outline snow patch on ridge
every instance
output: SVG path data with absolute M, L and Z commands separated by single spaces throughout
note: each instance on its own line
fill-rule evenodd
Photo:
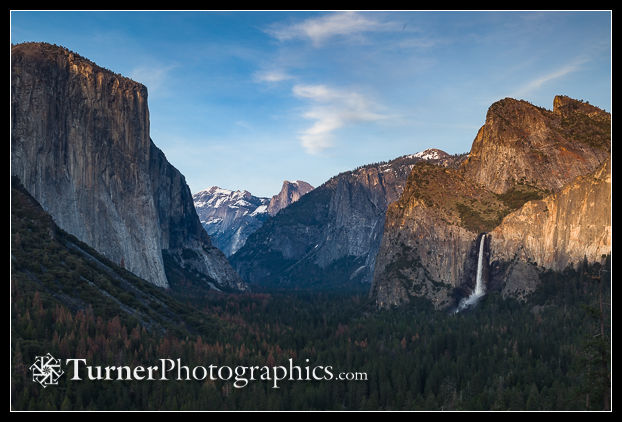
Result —
M 253 216 L 257 216 L 255 215 L 267 213 L 268 206 L 266 205 L 262 205 L 258 207 L 249 215 Z
M 409 155 L 408 158 L 420 158 L 424 160 L 434 160 L 442 158 L 442 155 L 441 155 L 439 150 L 433 149 L 426 149 L 426 150 L 413 154 Z

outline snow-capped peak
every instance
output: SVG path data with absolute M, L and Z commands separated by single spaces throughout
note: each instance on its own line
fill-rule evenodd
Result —
M 410 158 L 420 158 L 424 160 L 435 160 L 440 159 L 448 155 L 443 151 L 436 149 L 432 148 L 434 149 L 426 149 L 426 150 L 407 156 Z

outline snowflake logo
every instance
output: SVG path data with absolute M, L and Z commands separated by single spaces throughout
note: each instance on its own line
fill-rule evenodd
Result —
M 33 375 L 33 382 L 37 382 L 45 388 L 49 385 L 57 385 L 59 378 L 65 373 L 61 368 L 61 361 L 55 358 L 48 352 L 45 356 L 36 356 L 35 361 L 29 368 Z

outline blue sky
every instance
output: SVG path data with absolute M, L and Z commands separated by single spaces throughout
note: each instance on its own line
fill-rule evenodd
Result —
M 609 12 L 119 12 L 11 12 L 11 42 L 42 41 L 62 45 L 107 68 L 147 85 L 152 139 L 185 176 L 192 193 L 214 185 L 230 189 L 245 189 L 260 197 L 277 194 L 283 180 L 304 180 L 316 186 L 342 171 L 434 147 L 454 154 L 468 151 L 491 103 L 506 97 L 521 98 L 550 110 L 555 94 L 566 94 L 611 111 L 611 21 Z

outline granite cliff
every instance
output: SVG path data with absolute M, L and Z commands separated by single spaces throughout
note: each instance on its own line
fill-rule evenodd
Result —
M 152 142 L 149 135 L 149 113 L 147 105 L 147 89 L 142 85 L 98 66 L 92 62 L 64 48 L 42 43 L 24 43 L 11 47 L 11 174 L 19 179 L 25 188 L 61 228 L 92 247 L 107 258 L 158 286 L 169 287 L 165 262 L 194 273 L 205 281 L 225 288 L 244 289 L 245 285 L 228 263 L 224 255 L 212 245 L 196 214 L 189 189 L 183 176 L 166 159 L 164 155 Z
M 525 101 L 507 98 L 494 103 L 488 110 L 485 123 L 480 129 L 472 145 L 469 156 L 462 166 L 465 176 L 497 193 L 507 192 L 519 182 L 545 190 L 557 191 L 575 177 L 589 173 L 599 166 L 610 155 L 610 132 L 611 118 L 610 114 L 591 105 L 565 96 L 555 96 L 552 111 L 533 105 Z
M 504 280 L 503 294 L 521 297 L 533 290 L 537 281 L 534 268 L 543 268 L 561 271 L 570 265 L 575 266 L 585 259 L 589 262 L 601 262 L 611 251 L 611 160 L 608 159 L 592 173 L 578 177 L 559 191 L 542 199 L 528 202 L 518 210 L 506 216 L 500 225 L 490 232 L 490 261 L 494 279 Z M 525 271 L 527 263 L 532 271 Z
M 473 288 L 475 284 L 475 266 L 478 234 L 492 229 L 510 209 L 498 196 L 463 176 L 459 170 L 425 163 L 415 165 L 407 180 L 406 186 L 399 200 L 389 206 L 381 246 L 377 257 L 371 294 L 381 308 L 408 302 L 411 295 L 429 298 L 436 307 L 441 308 L 450 305 L 454 288 Z
M 268 207 L 268 212 L 270 216 L 274 216 L 282 209 L 290 205 L 300 199 L 301 197 L 314 189 L 311 185 L 303 181 L 290 182 L 285 180 L 282 185 L 281 191 L 270 199 Z
M 505 99 L 493 104 L 487 113 L 486 122 L 478 132 L 469 155 L 455 171 L 418 164 L 414 167 L 400 200 L 389 207 L 370 294 L 381 308 L 406 303 L 414 296 L 429 298 L 438 309 L 453 305 L 473 290 L 478 240 L 482 233 L 488 233 L 485 244 L 486 280 L 490 288 L 519 297 L 532 290 L 537 282 L 539 271 L 546 268 L 557 270 L 586 258 L 590 261 L 598 261 L 611 250 L 611 194 L 607 160 L 611 152 L 610 114 L 581 101 L 558 95 L 552 112 L 522 101 Z

